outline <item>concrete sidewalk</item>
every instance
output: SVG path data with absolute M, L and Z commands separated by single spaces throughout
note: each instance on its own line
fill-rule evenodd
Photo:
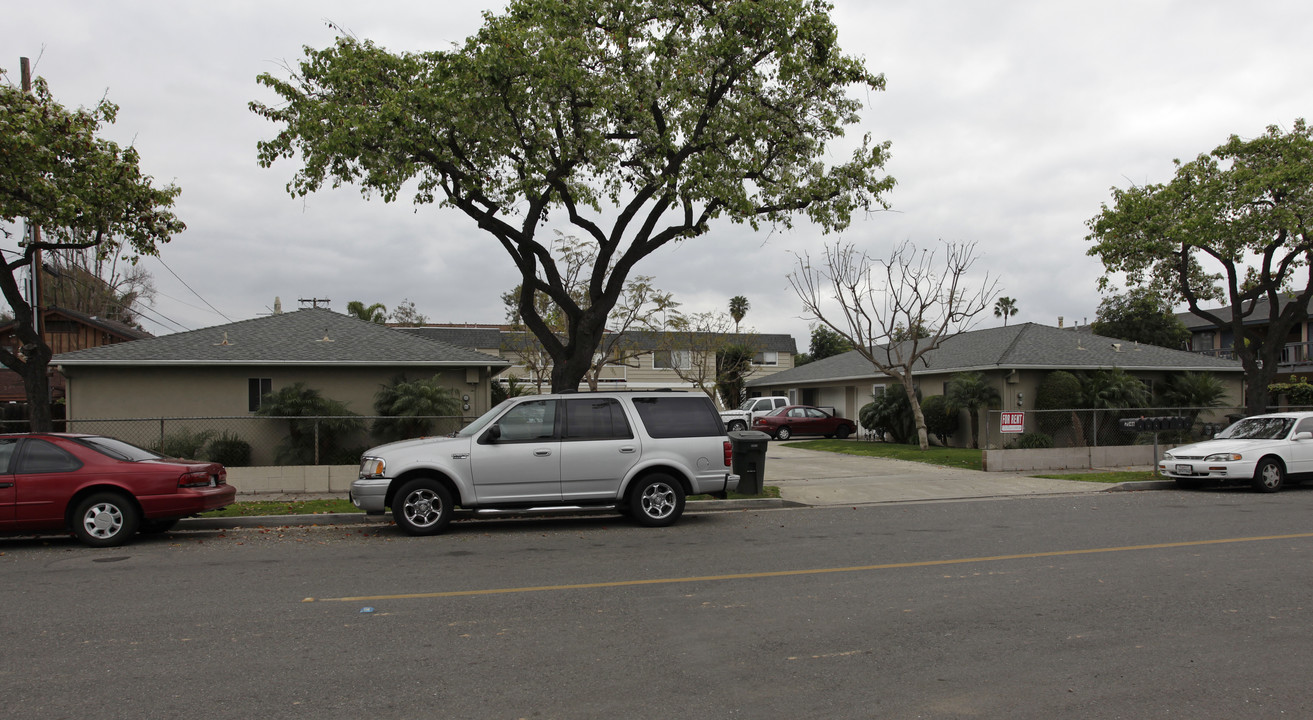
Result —
M 1134 489 L 1158 489 L 1175 487 L 1170 481 L 1131 483 L 1121 485 L 1038 478 L 1012 473 L 983 472 L 897 460 L 864 457 L 799 449 L 772 442 L 767 449 L 763 484 L 780 487 L 780 499 L 707 501 L 690 502 L 685 512 L 704 512 L 755 508 L 766 509 L 803 506 L 833 506 L 1055 495 L 1088 494 Z M 391 515 L 373 516 L 351 513 L 203 519 L 184 519 L 177 529 L 205 529 L 291 525 L 390 524 Z M 268 500 L 285 501 L 346 497 L 338 494 L 294 495 L 239 495 L 239 500 Z

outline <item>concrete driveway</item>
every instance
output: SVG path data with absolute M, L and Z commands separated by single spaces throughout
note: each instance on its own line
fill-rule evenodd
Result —
M 837 505 L 911 501 L 947 500 L 992 497 L 1098 493 L 1108 491 L 1111 486 L 1099 483 L 1035 478 L 1017 474 L 974 471 L 900 460 L 864 457 L 798 449 L 772 441 L 767 448 L 764 484 L 780 486 L 782 500 L 808 505 Z

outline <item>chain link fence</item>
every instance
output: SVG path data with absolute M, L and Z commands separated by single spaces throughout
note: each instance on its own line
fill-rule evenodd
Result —
M 1186 430 L 1161 430 L 1156 432 L 1159 442 L 1178 444 L 1206 439 L 1245 415 L 1245 408 L 1229 407 L 1225 408 L 1127 408 L 1105 409 L 1029 410 L 1023 412 L 987 411 L 985 427 L 981 429 L 981 447 L 988 449 L 1026 449 L 1116 446 L 1153 444 L 1155 432 L 1126 430 L 1120 420 L 1145 417 L 1185 417 L 1190 427 Z
M 382 416 L 303 416 L 291 417 L 233 416 L 229 417 L 180 417 L 56 420 L 54 429 L 58 431 L 112 436 L 171 457 L 217 461 L 231 467 L 284 465 L 336 465 L 357 463 L 362 451 L 380 443 L 422 436 L 439 436 L 453 433 L 476 418 L 469 416 L 386 417 Z M 4 420 L 0 424 L 4 432 L 28 432 L 27 420 Z

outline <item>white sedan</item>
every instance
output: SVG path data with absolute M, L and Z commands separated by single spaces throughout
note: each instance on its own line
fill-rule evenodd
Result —
M 1313 412 L 1269 414 L 1245 418 L 1229 426 L 1211 440 L 1177 447 L 1166 452 L 1159 463 L 1159 474 L 1175 479 L 1182 487 L 1197 487 L 1206 482 L 1223 482 L 1246 481 L 1256 490 L 1262 492 L 1276 492 L 1287 482 L 1313 478 Z

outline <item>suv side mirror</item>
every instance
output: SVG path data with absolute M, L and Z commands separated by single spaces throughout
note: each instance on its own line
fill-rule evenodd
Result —
M 484 435 L 484 442 L 496 442 L 500 440 L 501 436 L 500 424 L 494 423 L 486 432 Z
M 1313 439 L 1313 432 L 1305 431 L 1301 431 L 1295 433 L 1291 439 L 1296 441 Z

